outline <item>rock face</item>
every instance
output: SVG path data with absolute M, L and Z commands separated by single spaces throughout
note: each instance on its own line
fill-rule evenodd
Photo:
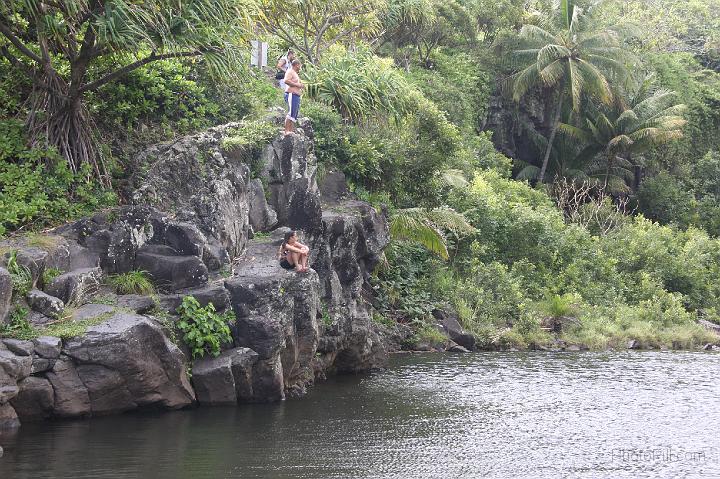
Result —
M 38 279 L 51 267 L 62 272 L 47 285 L 41 284 L 28 296 L 33 323 L 41 328 L 69 302 L 74 307 L 64 320 L 92 323 L 83 335 L 66 340 L 45 336 L 29 341 L 0 342 L 0 421 L 10 426 L 20 420 L 101 415 L 148 407 L 175 409 L 195 404 L 230 404 L 273 401 L 304 394 L 306 387 L 328 372 L 362 371 L 381 366 L 386 358 L 386 348 L 368 312 L 369 277 L 389 239 L 386 218 L 364 202 L 351 199 L 341 175 L 332 175 L 323 201 L 317 181 L 310 125 L 306 123 L 294 134 L 277 137 L 250 161 L 223 149 L 223 139 L 243 125 L 236 122 L 150 148 L 136 158 L 139 163 L 151 163 L 145 175 L 135 177 L 134 205 L 116 208 L 56 229 L 51 246 L 34 249 L 23 244 L 4 245 L 15 249 Z M 237 319 L 231 327 L 232 339 L 219 356 L 192 361 L 192 380 L 188 356 L 171 341 L 173 324 L 156 322 L 151 315 L 162 312 L 174 315 L 185 296 L 194 296 L 202 306 L 212 304 L 219 313 L 231 307 Z M 146 271 L 163 293 L 155 297 L 112 294 L 113 304 L 94 304 L 91 297 L 102 287 L 102 276 L 126 273 L 135 270 Z M 275 257 L 279 246 L 288 228 L 297 229 L 302 241 L 311 247 L 310 270 L 304 274 L 282 269 Z M 0 295 L 3 291 L 5 272 L 0 268 Z M 4 295 L 0 297 L 0 321 L 3 313 Z M 274 229 L 270 236 L 251 236 Z
M 84 336 L 69 341 L 63 349 L 63 353 L 73 360 L 77 376 L 87 391 L 89 411 L 95 414 L 104 414 L 149 406 L 160 406 L 168 408 L 181 408 L 194 402 L 194 394 L 187 377 L 182 353 L 164 334 L 160 327 L 147 318 L 131 314 L 119 313 L 100 325 L 91 327 Z
M 52 318 L 57 317 L 61 314 L 65 306 L 62 300 L 39 290 L 31 290 L 26 297 L 29 306 L 35 311 Z
M 4 268 L 0 267 L 0 325 L 4 324 L 8 319 L 10 311 L 12 298 L 12 281 L 9 272 Z

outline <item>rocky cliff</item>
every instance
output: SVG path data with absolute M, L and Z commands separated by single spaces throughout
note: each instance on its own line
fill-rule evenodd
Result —
M 296 135 L 279 136 L 263 147 L 239 152 L 225 147 L 227 136 L 242 130 L 244 124 L 233 123 L 147 149 L 137 159 L 137 164 L 146 165 L 134 178 L 133 203 L 61 227 L 44 236 L 3 242 L 6 266 L 11 256 L 32 275 L 33 290 L 11 302 L 12 282 L 6 269 L 0 267 L 0 322 L 6 322 L 13 308 L 24 307 L 31 311 L 28 318 L 39 331 L 62 320 L 87 329 L 81 334 L 63 339 L 46 335 L 27 341 L 0 338 L 0 427 L 16 427 L 21 420 L 101 415 L 141 408 L 181 408 L 196 404 L 229 404 L 270 401 L 301 395 L 314 380 L 328 373 L 363 371 L 383 365 L 387 352 L 370 317 L 365 298 L 369 276 L 388 240 L 387 221 L 369 205 L 344 197 L 343 178 L 328 174 L 327 185 L 319 187 L 310 125 L 306 122 Z M 232 342 L 224 345 L 220 356 L 191 361 L 184 345 L 175 339 L 174 315 L 184 296 L 193 295 L 203 306 L 211 302 L 219 312 L 233 309 Z M 274 257 L 283 234 L 289 228 L 298 230 L 302 240 L 311 246 L 310 272 L 303 274 L 282 270 Z M 105 286 L 104 277 L 136 270 L 147 271 L 160 292 L 156 296 L 118 295 Z

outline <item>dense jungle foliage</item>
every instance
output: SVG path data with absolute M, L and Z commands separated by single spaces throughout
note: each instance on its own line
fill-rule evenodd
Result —
M 123 201 L 134 154 L 146 145 L 228 121 L 262 118 L 270 107 L 282 106 L 281 94 L 271 82 L 275 72 L 249 69 L 249 38 L 258 37 L 270 44 L 270 62 L 292 47 L 306 64 L 302 76 L 308 87 L 300 114 L 313 120 L 320 171 L 343 170 L 355 194 L 377 206 L 388 205 L 394 239 L 375 278 L 377 321 L 407 323 L 422 336 L 432 336 L 433 310 L 450 307 L 486 348 L 550 346 L 559 340 L 591 348 L 624 347 L 631 339 L 646 347 L 692 348 L 713 340 L 697 319 L 720 323 L 720 13 L 713 0 L 574 1 L 570 0 L 200 0 L 195 2 L 104 0 L 45 2 L 34 0 L 0 0 L 0 235 L 41 229 Z M 562 332 L 551 335 L 547 326 L 562 321 Z

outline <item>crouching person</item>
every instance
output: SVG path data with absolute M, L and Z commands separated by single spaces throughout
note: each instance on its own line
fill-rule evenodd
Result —
M 285 234 L 284 240 L 278 252 L 278 258 L 280 261 L 280 266 L 286 269 L 295 269 L 296 272 L 306 272 L 308 269 L 307 263 L 308 263 L 309 248 L 298 241 L 297 233 L 295 231 L 291 231 Z

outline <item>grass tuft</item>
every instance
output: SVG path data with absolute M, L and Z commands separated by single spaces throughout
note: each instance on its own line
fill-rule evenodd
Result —
M 122 295 L 129 294 L 151 295 L 155 293 L 155 288 L 147 273 L 144 271 L 132 271 L 130 272 L 109 276 L 106 281 L 108 285 L 114 288 L 117 293 Z

